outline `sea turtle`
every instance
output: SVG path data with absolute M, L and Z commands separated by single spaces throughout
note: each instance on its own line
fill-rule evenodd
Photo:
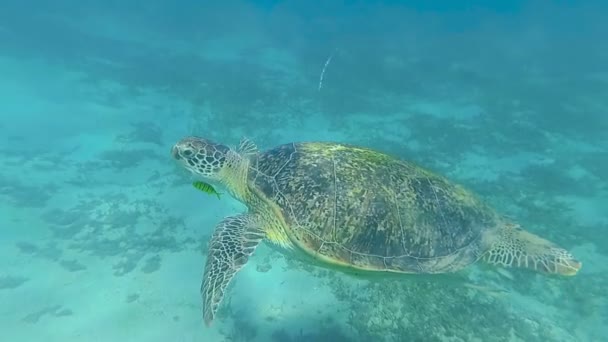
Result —
M 248 207 L 248 212 L 224 218 L 217 226 L 210 240 L 201 288 L 204 321 L 208 327 L 214 318 L 230 281 L 246 263 L 260 242 L 265 238 L 291 254 L 304 256 L 320 265 L 344 271 L 356 272 L 363 275 L 398 273 L 421 274 L 456 272 L 479 260 L 491 265 L 526 268 L 543 273 L 571 276 L 576 274 L 582 266 L 569 252 L 542 238 L 522 229 L 515 223 L 499 214 L 463 187 L 414 164 L 368 148 L 332 142 L 305 142 L 285 144 L 260 153 L 251 141 L 243 139 L 238 147 L 231 147 L 198 137 L 186 137 L 173 146 L 172 155 L 179 163 L 199 178 L 223 186 L 228 193 Z

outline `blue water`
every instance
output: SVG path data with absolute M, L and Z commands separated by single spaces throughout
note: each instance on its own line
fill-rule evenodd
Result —
M 442 2 L 410 1 L 156 1 L 152 2 L 54 1 L 31 3 L 3 0 L 0 13 L 0 341 L 608 341 L 608 215 L 608 45 L 608 3 L 601 1 L 502 1 L 490 6 L 481 1 Z M 192 179 L 170 156 L 172 144 L 190 134 L 235 146 L 244 135 L 264 150 L 287 142 L 321 140 L 364 145 L 425 166 L 467 187 L 527 229 L 570 250 L 584 265 L 576 277 L 551 277 L 516 269 L 498 270 L 474 264 L 466 274 L 471 286 L 441 278 L 366 279 L 327 270 L 285 255 L 263 243 L 231 283 L 212 327 L 204 326 L 199 291 L 209 238 L 220 219 L 247 210 L 234 198 L 207 196 L 191 186 Z

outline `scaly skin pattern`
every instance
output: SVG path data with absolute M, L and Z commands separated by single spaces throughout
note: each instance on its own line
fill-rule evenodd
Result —
M 199 137 L 186 137 L 173 147 L 172 154 L 185 168 L 207 180 L 221 183 L 237 199 L 248 206 L 250 217 L 271 241 L 298 256 L 306 255 L 326 266 L 337 266 L 345 270 L 408 273 L 439 273 L 456 271 L 480 259 L 495 266 L 527 268 L 538 272 L 571 276 L 576 274 L 583 265 L 563 248 L 520 228 L 517 224 L 504 219 L 470 192 L 440 176 L 412 164 L 370 149 L 343 144 L 314 142 L 286 144 L 258 154 L 249 141 L 244 141 L 237 150 Z
M 365 271 L 388 271 L 404 273 L 439 273 L 456 271 L 478 260 L 485 251 L 482 236 L 486 231 L 496 228 L 499 221 L 496 213 L 460 186 L 415 165 L 369 149 L 334 143 L 313 143 L 286 144 L 260 154 L 250 162 L 248 176 L 250 187 L 260 200 L 250 199 L 249 208 L 270 220 L 265 228 L 269 239 L 284 247 L 301 249 L 319 261 L 348 268 Z
M 244 265 L 264 237 L 296 255 L 305 255 L 324 265 L 361 274 L 412 273 L 441 273 L 457 271 L 480 259 L 497 266 L 526 268 L 548 274 L 576 275 L 582 265 L 570 253 L 548 241 L 501 219 L 495 212 L 467 191 L 443 178 L 412 164 L 369 149 L 334 143 L 293 143 L 280 146 L 260 154 L 245 139 L 236 150 L 201 138 L 187 137 L 175 144 L 171 151 L 174 158 L 190 172 L 207 180 L 221 183 L 236 198 L 248 206 L 249 213 L 228 217 L 217 225 L 210 242 L 201 290 L 205 324 L 211 325 L 230 281 Z

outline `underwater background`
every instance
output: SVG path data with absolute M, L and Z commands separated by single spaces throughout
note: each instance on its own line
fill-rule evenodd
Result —
M 598 1 L 33 1 L 0 1 L 0 341 L 597 341 L 608 341 L 608 44 L 608 2 Z M 244 211 L 246 206 L 229 197 L 208 196 L 192 187 L 192 179 L 169 155 L 173 143 L 190 134 L 235 146 L 244 135 L 263 149 L 294 141 L 338 141 L 370 147 L 425 166 L 476 192 L 500 212 L 517 220 L 523 227 L 569 249 L 584 265 L 576 277 L 549 277 L 520 270 L 492 270 L 473 265 L 469 276 L 474 288 L 430 279 L 361 279 L 320 268 L 283 255 L 263 244 L 235 278 L 210 329 L 203 325 L 199 290 L 208 240 L 221 218 Z

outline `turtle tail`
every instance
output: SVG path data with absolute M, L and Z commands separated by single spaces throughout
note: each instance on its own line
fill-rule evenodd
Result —
M 494 233 L 495 235 L 491 240 L 489 249 L 483 256 L 483 260 L 490 264 L 505 267 L 514 267 L 525 268 L 542 273 L 569 276 L 576 275 L 582 266 L 582 263 L 574 258 L 569 252 L 538 236 L 526 231 L 515 225 L 510 224 L 504 226 Z

